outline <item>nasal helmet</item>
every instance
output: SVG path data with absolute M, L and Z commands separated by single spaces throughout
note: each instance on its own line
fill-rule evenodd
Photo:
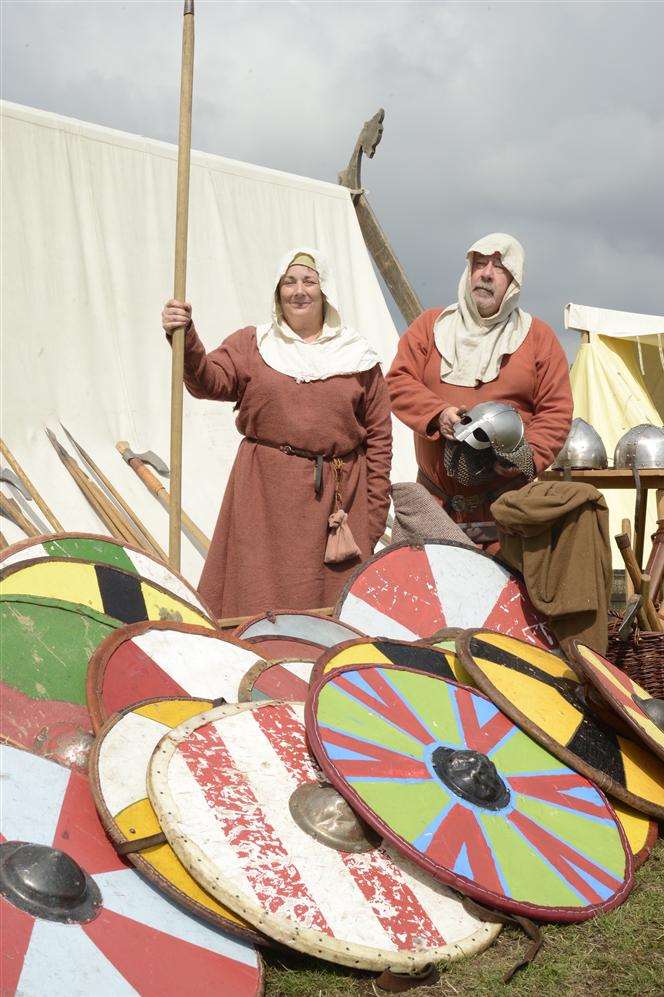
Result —
M 627 431 L 618 442 L 614 456 L 614 467 L 643 469 L 652 468 L 664 468 L 664 427 L 650 424 L 641 424 Z
M 453 432 L 457 441 L 465 443 L 477 450 L 483 450 L 492 447 L 501 453 L 512 453 L 521 445 L 524 435 L 524 427 L 520 416 L 512 406 L 499 402 L 492 401 L 477 404 L 454 425 Z
M 556 469 L 605 469 L 609 465 L 606 450 L 601 438 L 595 429 L 582 418 L 575 418 L 572 422 L 569 434 L 553 465 Z

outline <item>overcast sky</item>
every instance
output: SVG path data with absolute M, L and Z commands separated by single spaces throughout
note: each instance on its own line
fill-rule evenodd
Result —
M 647 313 L 664 313 L 664 75 L 662 71 L 664 3 L 478 3 L 204 2 L 197 0 L 193 138 L 194 148 L 332 182 L 347 161 L 363 122 L 381 106 L 386 109 L 385 134 L 374 160 L 365 162 L 362 183 L 425 307 L 453 301 L 467 246 L 495 229 L 515 234 L 526 246 L 526 277 L 522 305 L 562 331 L 562 308 L 567 301 Z M 182 2 L 29 2 L 2 0 L 2 96 L 6 99 L 170 142 L 177 140 Z M 579 337 L 565 333 L 560 337 L 571 355 Z

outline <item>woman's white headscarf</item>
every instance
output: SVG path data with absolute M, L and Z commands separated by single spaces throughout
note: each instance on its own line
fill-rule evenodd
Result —
M 272 302 L 272 321 L 257 327 L 257 345 L 262 358 L 270 367 L 301 382 L 323 380 L 334 376 L 362 372 L 370 369 L 380 362 L 380 358 L 365 338 L 343 323 L 338 307 L 338 300 L 331 271 L 324 256 L 317 249 L 298 246 L 288 251 L 281 260 L 277 269 Z M 279 301 L 278 287 L 281 279 L 295 258 L 302 253 L 313 259 L 325 299 L 323 329 L 316 340 L 306 343 L 289 327 L 283 316 Z
M 445 309 L 434 324 L 434 339 L 441 356 L 441 380 L 454 385 L 471 386 L 494 380 L 498 375 L 502 358 L 515 352 L 524 340 L 530 328 L 533 317 L 518 307 L 523 277 L 524 251 L 517 239 L 504 233 L 493 233 L 482 238 L 472 245 L 466 254 L 467 264 L 459 282 L 457 303 Z M 496 252 L 500 253 L 503 266 L 509 271 L 513 279 L 506 292 L 499 310 L 491 316 L 481 317 L 471 293 L 471 276 L 472 254 L 476 252 L 489 257 Z

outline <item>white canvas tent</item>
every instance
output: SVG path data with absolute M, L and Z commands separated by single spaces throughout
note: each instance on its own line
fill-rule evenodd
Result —
M 616 443 L 627 430 L 642 423 L 661 425 L 664 420 L 664 317 L 604 309 L 570 303 L 564 311 L 565 327 L 587 333 L 586 341 L 582 342 L 571 372 L 575 417 L 581 417 L 594 426 L 602 438 L 611 464 Z M 634 491 L 606 491 L 611 517 L 612 535 L 619 533 L 622 518 L 634 519 Z M 646 556 L 650 545 L 648 537 L 655 529 L 655 502 L 652 497 L 649 502 L 649 512 L 646 523 Z
M 44 424 L 59 432 L 60 419 L 107 474 L 165 549 L 168 535 L 168 517 L 115 451 L 115 442 L 124 439 L 136 450 L 152 449 L 169 459 L 170 354 L 160 327 L 161 306 L 172 293 L 175 191 L 177 150 L 174 146 L 5 102 L 0 103 L 2 152 L 2 436 L 66 529 L 105 532 L 45 438 Z M 380 353 L 385 368 L 395 353 L 398 338 L 361 235 L 349 193 L 345 188 L 193 151 L 192 155 L 187 292 L 203 342 L 211 349 L 233 330 L 268 318 L 271 280 L 276 262 L 289 247 L 302 242 L 323 249 L 334 263 L 342 311 L 347 322 L 362 331 Z M 195 401 L 185 394 L 183 507 L 209 537 L 239 439 L 230 405 Z M 393 480 L 412 480 L 415 467 L 410 433 L 396 421 Z M 182 549 L 182 572 L 196 583 L 203 560 L 186 539 Z M 3 519 L 2 530 L 11 542 L 23 535 Z

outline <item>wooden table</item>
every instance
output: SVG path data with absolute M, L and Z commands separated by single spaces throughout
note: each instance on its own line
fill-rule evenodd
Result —
M 638 563 L 642 568 L 648 491 L 655 489 L 657 493 L 657 519 L 664 519 L 664 468 L 660 469 L 643 469 L 639 471 L 639 476 L 641 487 L 637 492 L 634 520 L 634 552 Z M 569 480 L 591 484 L 601 491 L 613 489 L 636 489 L 634 475 L 630 469 L 607 469 L 603 470 L 572 470 L 566 478 L 563 471 L 549 470 L 539 475 L 539 480 Z

